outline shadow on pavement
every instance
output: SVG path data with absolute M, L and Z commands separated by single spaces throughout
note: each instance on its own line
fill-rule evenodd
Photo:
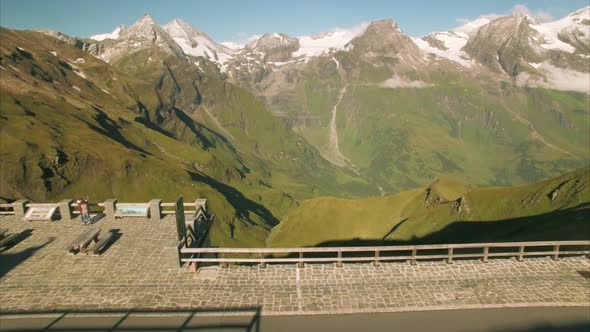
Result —
M 35 311 L 3 312 L 0 315 L 0 331 L 213 331 L 260 332 L 261 306 L 248 307 L 226 308 L 221 309 L 149 310 L 134 309 L 130 310 L 97 310 Z
M 44 243 L 38 246 L 29 247 L 19 252 L 13 253 L 6 253 L 7 250 L 13 247 L 13 246 L 2 251 L 0 251 L 0 277 L 4 276 L 10 271 L 18 265 L 26 260 L 33 255 L 39 250 L 46 246 L 55 240 L 55 238 L 48 238 Z M 32 234 L 32 230 L 28 229 L 19 234 L 19 238 L 14 243 L 19 243 L 21 242 Z
M 590 331 L 590 322 L 588 323 L 578 323 L 561 326 L 551 326 L 551 325 L 531 327 L 532 328 L 516 329 L 505 329 L 495 331 L 497 332 L 585 332 Z

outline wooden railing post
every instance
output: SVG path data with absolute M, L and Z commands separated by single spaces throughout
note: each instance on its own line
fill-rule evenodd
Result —
M 375 266 L 379 266 L 379 260 L 380 250 L 375 250 L 375 256 L 373 265 Z
M 482 249 L 484 249 L 483 252 L 482 262 L 484 263 L 488 263 L 488 257 L 489 251 L 489 247 L 486 246 Z
M 453 248 L 448 248 L 448 252 L 447 261 L 446 259 L 447 264 L 453 264 L 453 257 L 452 259 L 453 253 Z
M 524 257 L 524 253 L 525 247 L 524 245 L 521 245 L 519 249 L 519 255 L 517 259 L 518 262 L 522 262 Z
M 559 260 L 559 251 L 560 245 L 556 245 L 555 244 L 553 252 L 554 251 L 552 259 L 555 261 Z
M 299 257 L 300 261 L 298 263 L 298 268 L 304 268 L 303 253 L 304 252 L 299 252 Z
M 413 248 L 412 249 L 412 254 L 410 264 L 412 265 L 416 265 L 417 263 L 416 264 L 417 248 L 415 247 Z
M 221 262 L 220 260 L 219 265 L 222 268 L 228 268 L 228 263 L 226 262 Z M 225 253 L 221 253 L 221 258 L 225 258 Z
M 264 253 L 261 253 L 261 257 L 260 268 L 262 268 L 262 269 L 266 268 L 266 263 L 264 259 Z
M 343 265 L 342 264 L 342 251 L 340 250 L 338 250 L 337 255 L 338 261 L 337 259 L 336 267 L 340 267 L 340 269 Z

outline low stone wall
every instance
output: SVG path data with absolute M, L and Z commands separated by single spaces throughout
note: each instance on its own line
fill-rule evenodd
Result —
M 17 220 L 23 219 L 30 208 L 39 207 L 56 207 L 58 212 L 58 220 L 69 221 L 79 214 L 78 205 L 73 199 L 65 199 L 55 203 L 42 203 L 32 202 L 26 199 L 22 199 L 9 204 L 0 204 L 0 208 L 4 209 L 4 211 L 0 211 L 0 215 L 14 215 Z M 89 207 L 95 212 L 104 213 L 107 219 L 113 219 L 120 216 L 117 213 L 117 206 L 130 206 L 145 207 L 149 213 L 149 217 L 151 221 L 158 221 L 168 214 L 175 214 L 175 210 L 165 209 L 167 207 L 174 207 L 175 203 L 165 203 L 160 199 L 153 199 L 146 203 L 128 203 L 120 202 L 116 199 L 109 199 L 105 201 L 97 203 L 89 203 Z M 197 199 L 192 203 L 184 203 L 184 207 L 194 208 L 194 210 L 186 210 L 185 214 L 198 214 L 200 210 L 204 213 L 207 212 L 207 199 Z

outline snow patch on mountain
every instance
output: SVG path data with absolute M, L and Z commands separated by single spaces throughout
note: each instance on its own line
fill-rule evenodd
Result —
M 557 21 L 543 24 L 533 25 L 530 26 L 540 34 L 545 42 L 539 45 L 546 49 L 554 49 L 564 51 L 569 53 L 573 53 L 576 49 L 574 47 L 566 43 L 559 40 L 558 35 L 560 31 L 566 27 L 561 21 L 565 20 L 565 19 Z
M 231 50 L 222 45 L 215 42 L 204 33 L 196 29 L 187 23 L 179 19 L 174 19 L 163 27 L 164 29 L 182 49 L 185 54 L 195 56 L 202 56 L 216 62 L 223 64 L 232 58 Z
M 421 38 L 414 38 L 413 40 L 418 47 L 423 51 L 427 53 L 431 53 L 458 63 L 466 67 L 472 67 L 473 62 L 466 53 L 462 50 L 467 43 L 470 37 L 470 34 L 485 25 L 491 22 L 491 17 L 481 17 L 474 20 L 466 22 L 465 24 L 450 31 L 446 32 L 437 32 Z M 444 48 L 434 47 L 427 40 L 427 38 L 433 38 L 440 42 Z
M 551 22 L 533 25 L 530 26 L 537 31 L 542 37 L 545 43 L 541 43 L 541 47 L 548 49 L 555 49 L 570 53 L 575 53 L 575 47 L 559 39 L 560 34 L 570 35 L 575 33 L 576 39 L 586 40 L 586 43 L 590 43 L 590 6 L 589 6 L 572 13 L 561 19 Z
M 425 53 L 431 53 L 443 58 L 445 58 L 458 63 L 466 67 L 472 67 L 473 62 L 466 53 L 462 51 L 468 40 L 468 36 L 464 34 L 459 34 L 448 32 L 441 32 L 430 35 L 442 42 L 442 43 L 446 49 L 441 49 L 430 45 L 427 41 L 422 38 L 413 39 L 414 43 Z
M 232 50 L 238 50 L 244 47 L 244 45 L 234 42 L 226 41 L 225 42 L 221 42 L 220 44 Z
M 584 73 L 572 70 L 557 67 L 547 61 L 540 63 L 532 63 L 530 64 L 545 75 L 544 79 L 533 76 L 525 72 L 520 73 L 516 78 L 516 82 L 519 86 L 540 87 L 565 91 L 575 91 L 590 94 L 590 73 Z
M 494 16 L 486 15 L 470 21 L 467 21 L 466 23 L 459 27 L 455 28 L 450 31 L 458 32 L 466 34 L 470 34 L 470 33 L 491 22 L 491 20 L 496 18 L 499 16 Z
M 356 37 L 363 34 L 370 23 L 362 22 L 361 24 L 347 29 L 338 28 L 334 29 L 330 32 L 309 36 L 303 36 L 297 37 L 299 40 L 300 48 L 292 54 L 295 57 L 309 57 L 318 56 L 329 52 L 332 50 L 339 50 L 344 48 L 346 44 Z
M 91 36 L 88 38 L 98 41 L 102 41 L 106 39 L 111 39 L 115 40 L 119 38 L 121 34 L 121 32 L 125 30 L 125 26 L 123 25 L 119 25 L 119 26 L 109 33 L 99 34 Z
M 340 65 L 338 61 L 332 56 L 331 59 L 335 62 L 336 66 L 336 69 L 339 69 L 340 67 Z

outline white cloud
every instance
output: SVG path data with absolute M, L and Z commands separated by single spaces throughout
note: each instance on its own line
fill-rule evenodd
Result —
M 546 76 L 544 79 L 538 77 L 534 77 L 525 72 L 519 74 L 516 79 L 516 83 L 520 86 L 537 87 L 541 87 L 565 91 L 575 91 L 590 94 L 590 74 L 579 72 L 573 70 L 560 68 L 546 62 L 538 64 L 531 64 Z
M 235 40 L 231 41 L 224 41 L 219 44 L 221 44 L 232 49 L 237 49 L 242 48 L 247 44 L 250 42 L 259 38 L 263 35 L 259 34 L 250 34 L 243 32 L 237 32 Z
M 513 7 L 512 12 L 515 13 L 521 13 L 529 16 L 535 19 L 540 22 L 546 22 L 553 21 L 554 19 L 552 15 L 548 12 L 543 10 L 533 10 L 529 9 L 526 5 L 520 4 L 518 4 Z
M 358 24 L 352 27 L 347 28 L 335 27 L 329 30 L 331 32 L 340 32 L 353 35 L 358 35 L 364 32 L 370 23 L 371 22 L 363 21 Z
M 462 25 L 464 25 L 474 21 L 479 21 L 477 20 L 484 19 L 493 20 L 497 18 L 502 16 L 502 15 L 494 13 L 491 13 L 487 14 L 478 16 L 480 17 L 474 18 L 459 18 L 455 19 L 456 22 Z
M 396 75 L 393 76 L 393 77 L 384 81 L 379 84 L 380 87 L 389 88 L 424 88 L 429 87 L 434 85 L 421 81 L 412 81 L 406 78 Z

